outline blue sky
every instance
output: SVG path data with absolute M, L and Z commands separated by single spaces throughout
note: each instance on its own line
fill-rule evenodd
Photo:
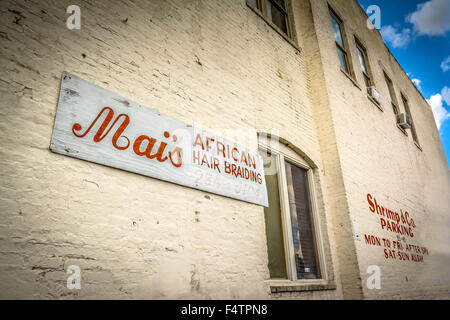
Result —
M 358 0 L 363 8 L 367 8 L 371 5 L 377 5 L 381 10 L 381 27 L 380 32 L 391 51 L 430 104 L 433 110 L 440 135 L 447 156 L 447 160 L 450 164 L 450 0 Z

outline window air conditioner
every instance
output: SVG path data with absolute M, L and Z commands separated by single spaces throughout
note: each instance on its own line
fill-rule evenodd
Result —
M 373 86 L 372 86 L 368 88 L 368 93 L 370 97 L 374 99 L 377 103 L 380 103 L 380 94 L 377 89 Z
M 402 113 L 397 115 L 397 122 L 400 127 L 404 129 L 410 129 L 411 127 L 411 119 L 409 115 L 405 113 Z

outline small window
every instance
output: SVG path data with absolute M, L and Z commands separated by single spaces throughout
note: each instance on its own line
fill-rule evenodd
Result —
M 287 35 L 288 35 L 288 30 L 287 23 L 288 17 L 287 13 L 285 9 L 285 5 L 284 0 L 276 0 L 278 1 L 267 0 L 266 2 L 267 10 L 267 14 L 269 18 L 270 22 L 271 21 L 276 25 Z
M 342 22 L 333 11 L 330 11 L 332 25 L 334 34 L 335 42 L 337 47 L 337 51 L 341 66 L 343 70 L 350 74 L 350 68 L 348 56 L 344 40 Z
M 257 9 L 261 14 L 281 31 L 281 32 L 291 38 L 290 24 L 289 15 L 287 9 L 287 0 L 247 0 L 247 3 L 255 9 Z
M 396 97 L 395 92 L 392 81 L 391 80 L 387 75 L 385 72 L 384 75 L 385 79 L 388 89 L 391 100 L 391 103 L 393 107 L 394 114 L 397 115 L 400 113 Z
M 265 173 L 269 202 L 269 207 L 265 209 L 265 218 L 270 278 L 276 280 L 288 280 L 295 281 L 307 279 L 322 279 L 318 253 L 318 243 L 316 237 L 315 215 L 312 204 L 314 200 L 312 179 L 313 175 L 312 171 L 300 157 L 296 157 L 293 151 L 283 146 L 287 151 L 261 149 L 260 153 L 264 160 Z
M 357 40 L 356 45 L 358 57 L 361 67 L 365 83 L 367 88 L 369 88 L 373 85 L 371 77 L 370 69 L 368 65 L 368 59 L 366 50 Z
M 285 161 L 289 206 L 291 221 L 297 279 L 316 279 L 320 277 L 319 269 L 317 263 L 317 258 L 310 204 L 310 200 L 308 186 L 307 170 L 289 162 Z
M 411 120 L 411 131 L 414 142 L 418 145 L 419 145 L 419 143 L 413 118 L 411 114 L 409 104 L 407 99 L 402 93 L 402 100 L 405 110 L 405 111 L 409 116 Z

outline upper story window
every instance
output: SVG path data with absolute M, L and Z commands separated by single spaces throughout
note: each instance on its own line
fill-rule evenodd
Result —
M 307 279 L 323 279 L 324 271 L 320 266 L 323 259 L 319 259 L 320 238 L 318 228 L 317 215 L 315 211 L 315 201 L 312 169 L 293 151 L 282 144 L 277 150 L 262 146 L 260 151 L 264 161 L 265 174 L 269 200 L 269 207 L 265 209 L 265 216 L 270 276 L 271 280 L 280 280 L 297 281 Z
M 414 123 L 413 117 L 412 117 L 408 101 L 406 97 L 402 94 L 402 100 L 405 110 L 405 111 L 409 116 L 411 120 L 411 131 L 413 139 L 417 146 L 420 148 L 417 134 L 416 129 Z
M 373 81 L 372 83 L 370 68 L 368 64 L 368 58 L 366 49 L 357 41 L 356 40 L 356 45 L 358 57 L 361 67 L 365 83 L 367 88 L 369 88 L 373 86 Z
M 290 20 L 287 7 L 287 0 L 247 0 L 247 3 L 257 10 L 268 20 L 274 25 L 284 34 L 289 37 L 291 37 Z
M 406 130 L 399 125 L 399 118 L 398 118 L 400 114 L 400 108 L 398 104 L 397 99 L 394 88 L 393 83 L 389 76 L 384 72 L 383 71 L 384 75 L 385 81 L 388 88 L 389 94 L 391 101 L 391 103 L 395 117 L 396 124 L 399 129 L 406 135 L 407 135 Z
M 344 32 L 342 24 L 342 20 L 330 9 L 331 22 L 332 24 L 337 51 L 341 66 L 343 70 L 349 74 L 351 73 L 350 68 L 349 59 L 345 43 Z
M 400 112 L 395 92 L 392 81 L 391 80 L 387 75 L 385 72 L 384 75 L 385 79 L 388 89 L 391 100 L 391 103 L 393 108 L 394 114 L 397 116 Z

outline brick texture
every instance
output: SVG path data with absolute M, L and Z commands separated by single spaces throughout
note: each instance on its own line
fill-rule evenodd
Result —
M 66 9 L 73 1 L 2 0 L 0 4 L 0 162 L 0 266 L 1 298 L 38 299 L 112 298 L 127 299 L 320 299 L 448 297 L 450 276 L 448 271 L 450 186 L 448 169 L 431 110 L 385 47 L 378 33 L 365 28 L 365 15 L 354 1 L 329 1 L 344 15 L 346 24 L 366 42 L 375 82 L 382 96 L 383 113 L 339 70 L 326 1 L 292 0 L 292 10 L 298 48 L 289 43 L 241 0 L 78 1 L 81 11 L 81 30 L 68 30 Z M 276 129 L 282 141 L 286 142 L 314 167 L 317 202 L 329 280 L 336 284 L 316 291 L 314 284 L 306 291 L 271 290 L 267 282 L 269 277 L 263 208 L 242 202 L 51 153 L 49 147 L 58 99 L 60 75 L 66 71 L 172 117 L 224 135 L 235 130 L 248 130 L 255 139 L 257 133 Z M 362 233 L 380 234 L 376 218 L 369 213 L 365 196 L 369 191 L 387 206 L 410 210 L 418 224 L 416 241 L 431 250 L 422 264 L 385 261 L 380 248 L 370 247 L 353 239 L 351 220 L 357 218 Z M 396 127 L 379 63 L 391 74 L 399 98 L 401 89 L 408 97 L 423 152 Z M 382 267 L 382 290 L 368 290 L 365 285 L 367 266 L 374 264 Z M 81 267 L 81 290 L 66 289 L 67 268 L 70 264 Z M 358 83 L 363 86 L 362 76 L 356 71 Z

